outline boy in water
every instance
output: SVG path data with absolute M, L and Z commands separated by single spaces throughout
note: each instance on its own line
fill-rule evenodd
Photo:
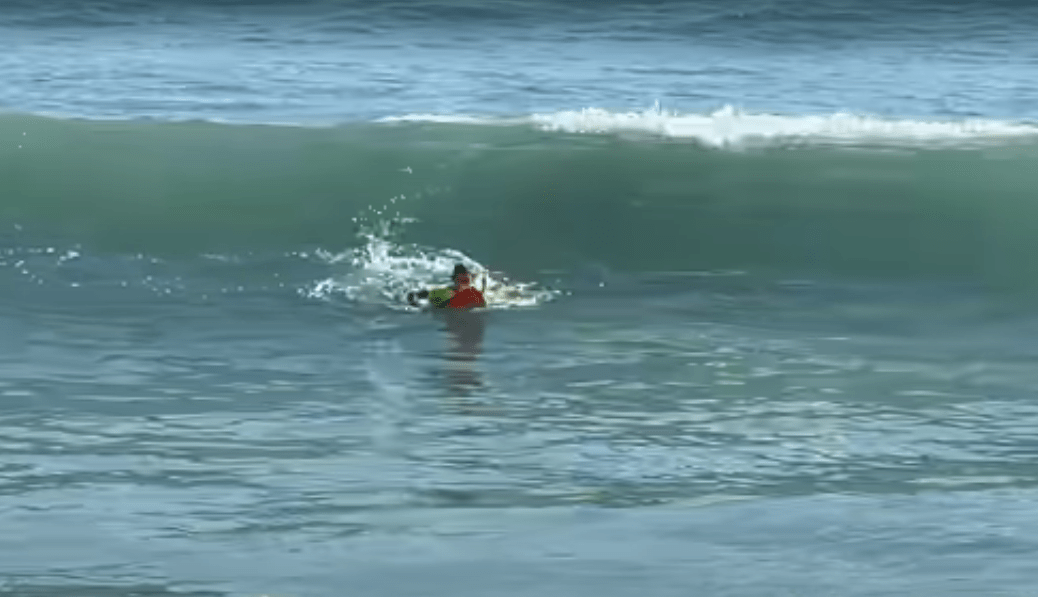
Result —
M 452 288 L 441 288 L 408 293 L 407 299 L 411 305 L 418 306 L 415 298 L 428 298 L 431 304 L 438 307 L 461 309 L 487 306 L 482 292 L 471 286 L 471 276 L 464 264 L 456 264 L 452 276 L 454 283 Z

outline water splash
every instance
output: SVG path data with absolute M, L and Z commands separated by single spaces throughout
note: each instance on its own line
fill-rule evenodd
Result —
M 554 299 L 560 292 L 542 287 L 534 283 L 511 280 L 503 274 L 492 270 L 472 257 L 456 249 L 424 247 L 403 242 L 402 238 L 407 225 L 418 220 L 401 215 L 399 211 L 389 216 L 387 205 L 380 208 L 370 206 L 354 219 L 359 247 L 340 253 L 318 250 L 316 256 L 338 270 L 332 277 L 318 281 L 302 292 L 307 298 L 330 299 L 338 295 L 354 302 L 380 305 L 399 310 L 417 310 L 405 300 L 407 293 L 415 290 L 448 284 L 455 265 L 462 264 L 473 274 L 474 284 L 483 291 L 490 309 L 502 309 L 535 306 Z M 402 195 L 391 201 L 402 200 Z

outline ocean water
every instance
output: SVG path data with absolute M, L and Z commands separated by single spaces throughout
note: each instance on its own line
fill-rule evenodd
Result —
M 1038 596 L 1038 77 L 1038 6 L 1017 2 L 713 1 L 661 2 L 243 2 L 11 2 L 0 8 L 0 596 L 37 597 L 627 596 L 796 597 L 962 596 Z M 407 305 L 407 291 L 445 282 L 459 261 L 474 270 L 491 303 L 481 312 L 431 313 Z

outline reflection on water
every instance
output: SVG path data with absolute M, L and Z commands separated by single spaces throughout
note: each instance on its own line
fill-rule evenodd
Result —
M 444 354 L 446 379 L 448 383 L 448 391 L 453 394 L 467 395 L 475 389 L 484 387 L 476 362 L 481 353 L 486 323 L 486 312 L 467 310 L 442 310 L 436 314 L 438 319 L 444 323 L 444 330 L 447 334 L 447 346 Z

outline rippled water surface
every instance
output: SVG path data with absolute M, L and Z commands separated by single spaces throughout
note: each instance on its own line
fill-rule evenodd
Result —
M 963 293 L 941 299 L 884 288 L 643 276 L 592 292 L 583 304 L 563 299 L 538 310 L 490 313 L 481 343 L 474 322 L 387 312 L 363 320 L 285 292 L 190 307 L 158 304 L 145 309 L 74 312 L 45 307 L 4 314 L 5 336 L 26 340 L 4 357 L 0 433 L 5 590 L 13 595 L 220 594 L 530 594 L 686 594 L 690 587 L 720 595 L 759 595 L 762 587 L 790 595 L 956 594 L 1007 587 L 1000 595 L 1025 595 L 1034 549 L 1035 372 L 1028 361 L 1034 320 Z

